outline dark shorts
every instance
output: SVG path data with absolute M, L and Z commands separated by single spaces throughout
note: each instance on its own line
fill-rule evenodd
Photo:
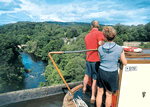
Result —
M 101 88 L 105 88 L 105 90 L 107 90 L 111 92 L 112 92 L 116 93 L 114 92 L 119 89 L 119 77 L 118 70 L 111 72 L 105 71 L 99 68 L 98 70 L 97 79 L 97 86 Z
M 97 80 L 97 74 L 100 63 L 101 62 L 90 62 L 86 61 L 86 65 L 85 74 L 86 74 L 90 77 L 91 77 L 95 80 Z

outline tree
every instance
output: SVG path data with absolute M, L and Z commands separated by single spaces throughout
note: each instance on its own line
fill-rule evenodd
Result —
M 42 48 L 42 54 L 41 52 L 42 58 L 42 60 L 48 60 L 49 58 L 48 57 L 48 53 L 52 51 L 59 51 L 64 43 L 65 42 L 61 39 L 57 40 L 51 40 L 46 46 Z
M 37 49 L 37 42 L 35 41 L 31 42 L 33 41 L 28 41 L 26 44 L 27 46 L 24 50 L 28 52 L 29 53 L 34 53 Z
M 150 21 L 149 23 L 145 25 L 144 29 L 146 30 L 147 37 L 147 41 L 150 41 Z
M 17 85 L 12 87 L 14 87 L 14 90 L 18 88 L 19 84 L 23 82 L 24 76 L 24 67 L 21 60 L 21 56 L 19 52 L 20 52 L 18 47 L 16 46 L 19 45 L 19 42 L 11 37 L 4 35 L 0 35 L 0 86 L 1 86 L 0 88 L 6 85 L 10 85 L 14 83 Z
M 146 44 L 145 45 L 142 41 L 139 47 L 142 48 L 150 48 L 150 42 L 149 42 Z
M 127 41 L 128 41 L 128 35 L 126 34 L 121 34 L 119 37 L 124 41 L 122 42 Z
M 117 36 L 116 36 L 114 40 L 115 43 L 122 46 L 123 44 L 123 40 L 121 39 Z
M 77 29 L 75 28 L 71 28 L 71 30 L 66 33 L 66 37 L 71 38 L 79 36 L 78 35 Z
M 76 57 L 70 60 L 69 61 L 65 67 L 65 76 L 64 76 L 67 82 L 78 81 L 84 80 L 83 79 L 85 71 L 85 67 L 86 63 L 85 65 L 85 59 L 84 59 L 80 57 Z
M 44 76 L 47 82 L 43 84 L 41 81 L 40 86 L 43 86 L 48 85 L 46 86 L 52 85 L 56 85 L 64 83 L 63 82 L 63 81 L 60 76 L 56 69 L 55 69 L 53 65 L 50 66 L 49 64 L 46 68 Z M 60 72 L 62 73 L 63 76 L 64 74 L 64 73 L 60 68 Z
M 139 41 L 146 41 L 147 40 L 146 31 L 147 30 L 145 30 L 143 25 L 138 25 L 137 27 L 137 31 L 139 35 Z

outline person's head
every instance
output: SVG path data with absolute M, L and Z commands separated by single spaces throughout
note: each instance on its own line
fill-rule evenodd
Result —
M 95 20 L 91 22 L 91 29 L 94 28 L 99 28 L 99 22 Z
M 102 31 L 103 33 L 103 34 L 108 41 L 113 41 L 113 39 L 114 39 L 116 35 L 116 31 L 113 27 L 109 26 L 104 26 Z

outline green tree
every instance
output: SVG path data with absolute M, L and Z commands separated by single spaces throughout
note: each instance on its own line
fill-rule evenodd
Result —
M 147 39 L 146 30 L 145 30 L 143 25 L 142 24 L 137 26 L 137 31 L 139 35 L 139 41 L 146 41 Z
M 128 41 L 128 35 L 126 34 L 121 34 L 119 37 L 124 41 L 122 42 L 127 41 Z
M 21 60 L 21 56 L 19 52 L 20 52 L 18 47 L 16 46 L 19 45 L 18 41 L 17 41 L 11 37 L 4 35 L 0 35 L 0 82 L 1 80 L 0 85 L 0 89 L 2 89 L 1 87 L 4 87 L 6 85 L 10 85 L 14 83 L 17 85 L 13 87 L 14 89 L 14 90 L 18 88 L 19 84 L 23 82 L 24 76 L 24 67 Z
M 56 85 L 64 83 L 63 82 L 63 81 L 60 76 L 56 69 L 55 69 L 53 65 L 50 66 L 49 64 L 46 68 L 44 76 L 47 82 L 47 83 L 42 84 L 43 83 L 39 83 L 42 85 L 39 86 L 42 86 L 45 85 L 43 86 L 48 85 Z M 64 74 L 64 73 L 60 68 L 60 72 L 62 73 L 63 76 Z
M 80 57 L 76 57 L 70 60 L 69 61 L 65 67 L 65 76 L 64 76 L 67 82 L 70 82 L 75 81 L 73 82 L 78 81 L 82 81 L 84 76 L 85 70 L 85 59 L 84 59 Z
M 29 41 L 26 43 L 27 47 L 25 48 L 25 52 L 26 51 L 29 53 L 34 53 L 37 49 L 37 42 L 36 41 L 32 42 L 33 41 Z
M 142 41 L 139 47 L 142 48 L 150 48 L 150 42 L 149 42 L 146 44 L 145 45 Z
M 78 35 L 77 29 L 75 28 L 71 28 L 71 30 L 66 33 L 66 37 L 71 38 L 79 36 Z
M 120 39 L 117 35 L 114 40 L 115 44 L 116 42 L 117 44 L 122 46 L 123 45 L 123 41 L 124 40 Z
M 146 24 L 144 28 L 146 31 L 147 37 L 147 41 L 150 41 L 150 22 Z
M 42 60 L 48 60 L 49 58 L 48 57 L 48 53 L 52 51 L 59 51 L 64 43 L 65 42 L 61 39 L 57 40 L 53 40 L 49 42 L 46 46 L 42 48 L 42 54 L 41 52 L 42 58 Z

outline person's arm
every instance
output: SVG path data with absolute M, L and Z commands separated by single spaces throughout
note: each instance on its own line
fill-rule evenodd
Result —
M 106 42 L 102 41 L 99 41 L 98 43 L 100 46 L 104 44 Z
M 127 65 L 127 61 L 125 57 L 124 50 L 123 51 L 121 54 L 120 58 L 123 64 L 126 65 Z
M 97 36 L 98 42 L 99 47 L 100 46 L 104 44 L 105 42 L 104 41 L 105 37 L 104 37 L 103 33 L 101 33 Z
M 101 58 L 99 52 L 98 53 L 98 55 L 101 63 Z

